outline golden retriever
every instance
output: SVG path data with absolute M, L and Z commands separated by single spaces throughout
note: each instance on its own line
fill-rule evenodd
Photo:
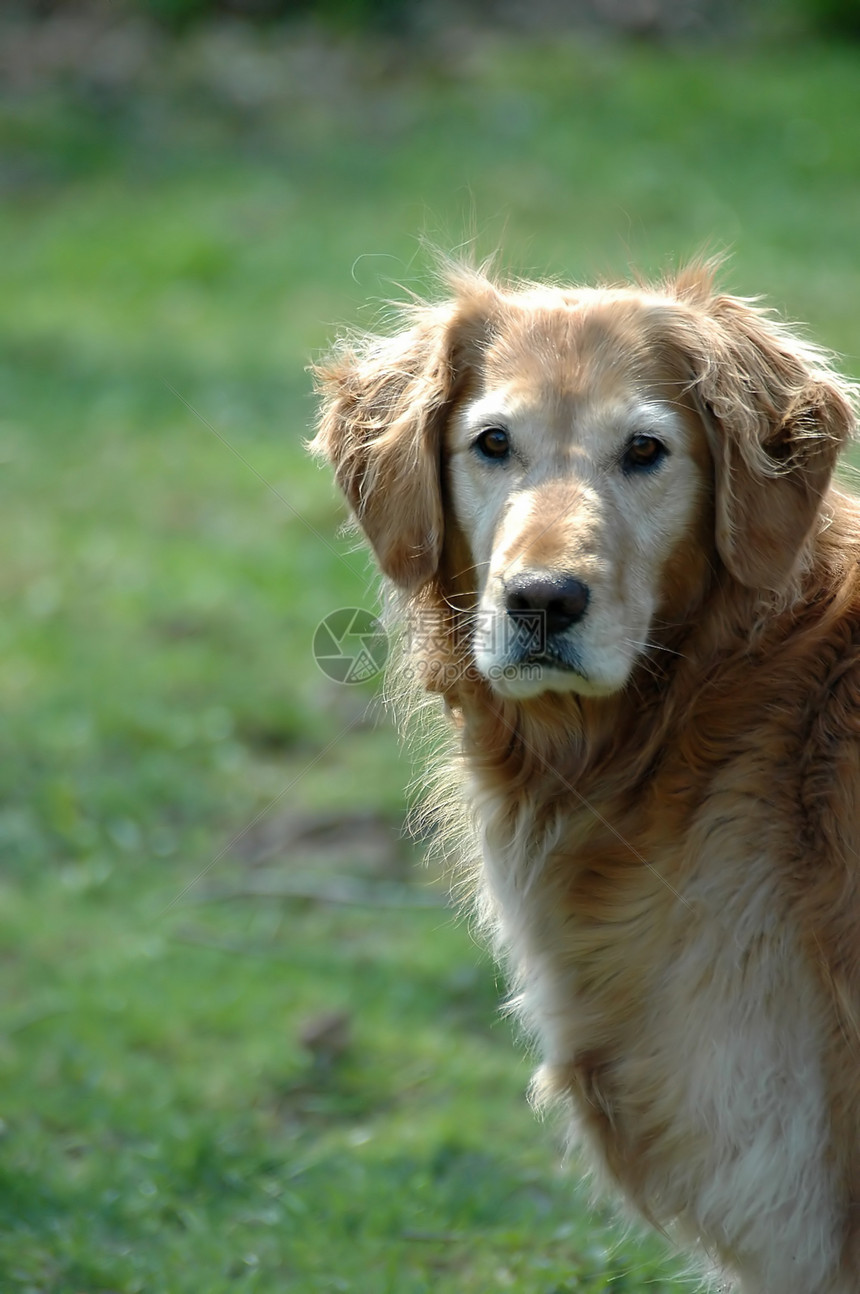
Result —
M 752 302 L 716 291 L 712 265 L 698 263 L 655 285 L 572 288 L 499 284 L 479 270 L 451 269 L 446 302 L 411 306 L 398 336 L 344 339 L 316 369 L 323 410 L 313 449 L 327 457 L 410 626 L 411 656 L 427 687 L 441 694 L 459 752 L 478 845 L 481 900 L 542 1058 L 537 1092 L 566 1101 L 601 1173 L 653 1224 L 706 1251 L 743 1294 L 858 1294 L 860 1281 L 860 506 L 830 482 L 838 453 L 855 428 L 855 390 L 821 351 Z

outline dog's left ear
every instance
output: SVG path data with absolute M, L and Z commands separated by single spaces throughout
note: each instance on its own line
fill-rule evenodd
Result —
M 851 384 L 834 373 L 823 351 L 794 337 L 789 329 L 746 301 L 727 295 L 716 295 L 705 302 L 698 332 L 707 341 L 697 354 L 695 393 L 711 444 L 716 475 L 716 543 L 719 554 L 731 574 L 743 585 L 782 592 L 789 581 L 816 521 L 840 451 L 856 424 Z
M 368 337 L 339 345 L 329 358 L 313 368 L 322 403 L 318 432 L 309 449 L 333 463 L 337 481 L 372 546 L 383 573 L 406 591 L 415 591 L 436 573 L 443 543 L 443 513 L 440 476 L 441 430 L 474 362 L 488 324 L 479 302 L 458 300 L 442 306 L 415 308 L 413 325 L 393 338 Z

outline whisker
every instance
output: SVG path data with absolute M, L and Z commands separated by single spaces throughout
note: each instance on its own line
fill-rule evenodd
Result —
M 474 562 L 449 577 L 454 580 L 459 579 L 469 573 L 478 571 L 482 567 L 489 567 L 491 561 L 486 560 L 478 562 Z
M 656 651 L 661 651 L 675 656 L 681 659 L 687 659 L 687 656 L 683 653 L 659 643 L 652 642 L 647 640 L 638 640 L 631 638 L 627 638 L 624 640 L 632 646 L 645 650 Z

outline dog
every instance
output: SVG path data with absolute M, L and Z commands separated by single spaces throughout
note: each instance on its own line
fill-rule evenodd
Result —
M 857 392 L 825 353 L 756 302 L 718 291 L 715 265 L 701 260 L 658 281 L 584 288 L 499 281 L 483 268 L 448 267 L 445 300 L 410 305 L 395 336 L 343 338 L 315 368 L 322 409 L 312 450 L 328 460 L 406 621 L 406 661 L 447 715 L 471 823 L 454 847 L 478 850 L 478 901 L 511 977 L 518 1008 L 540 1051 L 536 1093 L 567 1105 L 599 1176 L 660 1230 L 697 1249 L 742 1294 L 856 1294 L 860 1289 L 860 504 L 832 482 L 838 455 L 856 428 Z

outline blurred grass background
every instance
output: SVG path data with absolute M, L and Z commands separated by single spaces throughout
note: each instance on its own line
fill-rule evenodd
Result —
M 530 1065 L 496 1008 L 504 987 L 401 831 L 409 769 L 388 726 L 373 719 L 373 687 L 336 686 L 314 665 L 314 626 L 338 606 L 374 606 L 373 570 L 352 539 L 340 537 L 341 504 L 301 447 L 314 417 L 304 366 L 343 323 L 372 325 L 382 299 L 428 285 L 423 242 L 493 251 L 518 272 L 576 278 L 662 268 L 705 247 L 730 249 L 729 287 L 767 296 L 860 371 L 860 51 L 850 40 L 858 9 L 847 1 L 776 7 L 655 3 L 457 7 L 405 4 L 245 5 L 146 0 L 135 6 L 18 5 L 0 24 L 0 473 L 4 543 L 0 629 L 0 952 L 4 1001 L 0 1049 L 0 1289 L 41 1292 L 355 1291 L 365 1294 L 589 1293 L 692 1288 L 655 1241 L 623 1233 L 603 1206 L 590 1213 L 575 1163 L 564 1163 L 559 1130 L 536 1125 L 524 1099 Z

